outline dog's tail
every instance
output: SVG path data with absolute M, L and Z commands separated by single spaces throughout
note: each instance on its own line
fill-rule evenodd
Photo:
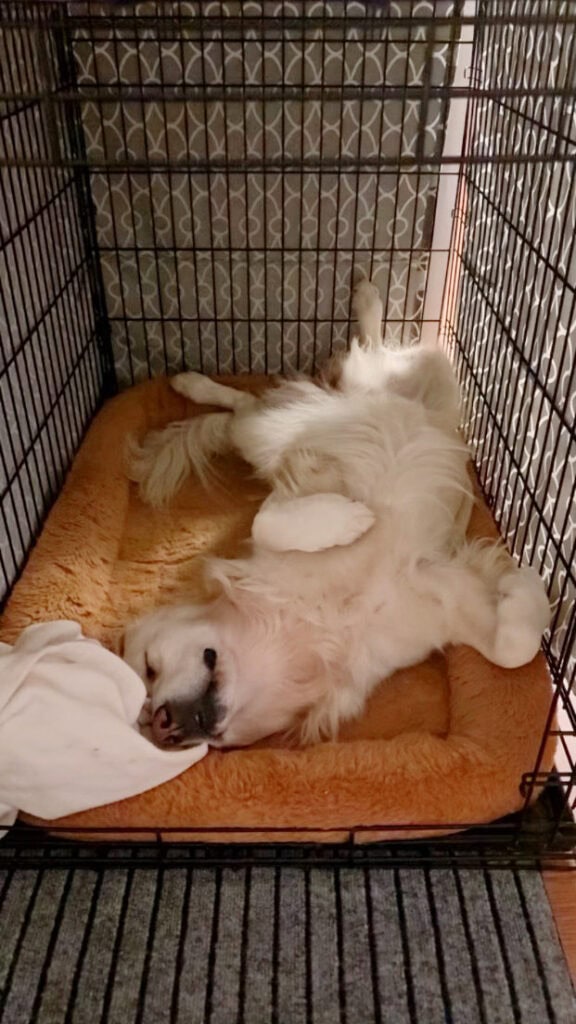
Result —
M 128 443 L 128 476 L 138 484 L 141 497 L 147 503 L 155 507 L 162 507 L 176 494 L 192 470 L 205 484 L 211 476 L 211 462 L 213 458 L 231 449 L 231 423 L 234 413 L 225 412 L 208 414 L 183 421 L 175 422 L 163 429 L 148 433 L 140 443 L 131 437 Z

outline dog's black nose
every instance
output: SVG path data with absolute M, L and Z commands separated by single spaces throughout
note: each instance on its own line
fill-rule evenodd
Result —
M 203 659 L 206 666 L 210 671 L 214 671 L 216 664 L 217 658 L 217 654 L 215 650 L 211 648 L 205 648 L 203 654 Z
M 174 722 L 171 706 L 168 702 L 156 709 L 153 715 L 151 725 L 152 734 L 155 741 L 159 746 L 174 746 L 179 742 L 180 736 L 180 730 L 178 724 Z
M 152 723 L 152 733 L 157 744 L 164 747 L 181 747 L 205 741 L 213 737 L 217 729 L 223 710 L 217 699 L 215 687 L 211 686 L 201 697 L 194 700 L 176 699 L 164 704 L 155 712 Z

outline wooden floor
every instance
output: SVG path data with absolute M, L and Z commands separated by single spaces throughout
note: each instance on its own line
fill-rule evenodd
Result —
M 576 984 L 576 865 L 573 871 L 543 871 L 543 878 L 564 952 L 574 981 Z

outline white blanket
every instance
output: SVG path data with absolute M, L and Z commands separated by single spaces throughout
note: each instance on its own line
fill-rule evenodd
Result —
M 122 660 L 95 641 L 83 637 L 78 623 L 59 621 L 27 627 L 14 646 L 0 643 L 0 826 L 12 825 L 19 810 L 49 820 L 135 795 L 171 779 L 202 758 L 208 750 L 205 744 L 181 751 L 165 752 L 155 747 L 137 731 L 137 719 L 147 694 L 143 682 Z

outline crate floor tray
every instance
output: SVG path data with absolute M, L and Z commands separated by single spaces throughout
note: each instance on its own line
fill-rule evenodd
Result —
M 522 807 L 521 778 L 539 762 L 541 772 L 552 767 L 552 739 L 540 750 L 550 705 L 551 687 L 543 656 L 518 671 L 495 668 L 472 649 L 459 646 L 384 681 L 371 700 L 362 719 L 346 727 L 337 741 L 303 749 L 284 748 L 276 739 L 249 749 L 226 752 L 214 751 L 180 777 L 140 796 L 51 823 L 74 835 L 105 827 L 111 839 L 124 829 L 149 830 L 167 837 L 174 828 L 181 838 L 231 838 L 219 830 L 237 829 L 236 837 L 268 838 L 341 839 L 354 829 L 360 839 L 433 834 L 499 818 Z M 10 641 L 31 622 L 61 618 L 78 619 L 86 633 L 114 647 L 126 621 L 164 601 L 203 597 L 198 560 L 209 551 L 232 556 L 247 533 L 264 492 L 240 462 L 231 460 L 226 472 L 233 486 L 208 494 L 192 479 L 169 509 L 158 513 L 143 505 L 126 479 L 123 454 L 125 437 L 195 413 L 195 408 L 171 392 L 163 379 L 137 386 L 107 404 L 93 424 L 1 621 L 1 638 Z M 488 511 L 480 505 L 474 512 L 470 533 L 477 536 L 495 534 Z

